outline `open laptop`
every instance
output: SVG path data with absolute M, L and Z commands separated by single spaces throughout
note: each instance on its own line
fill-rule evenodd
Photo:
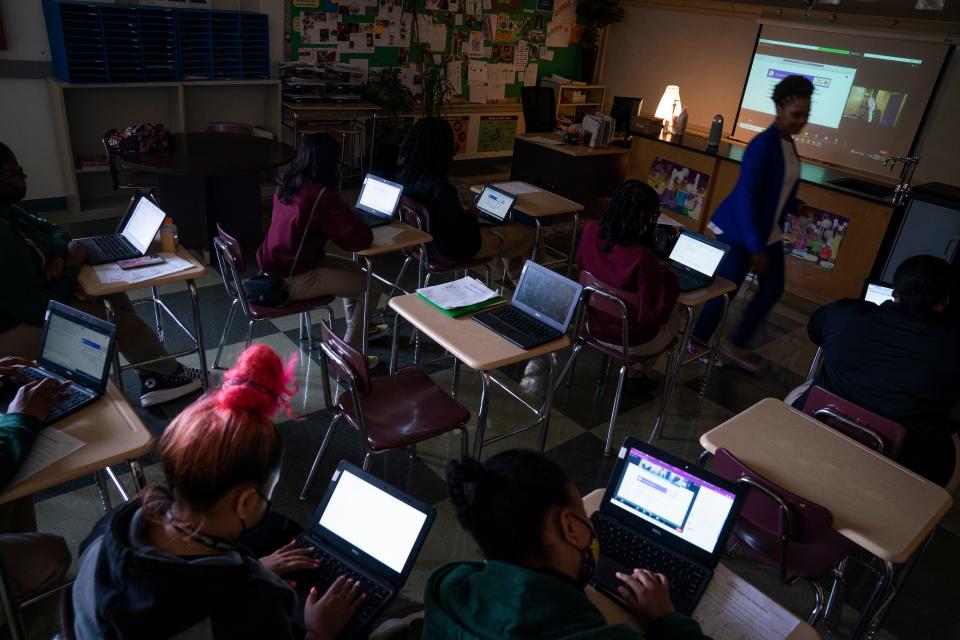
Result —
M 517 196 L 487 183 L 477 197 L 474 204 L 479 212 L 478 223 L 482 225 L 493 226 L 502 225 L 511 211 L 517 200 Z
M 403 186 L 376 176 L 372 174 L 367 174 L 364 179 L 359 196 L 354 209 L 363 223 L 372 228 L 389 224 L 393 219 L 403 191 Z
M 871 302 L 879 306 L 889 300 L 894 300 L 894 288 L 892 284 L 887 283 L 877 280 L 871 280 L 869 279 L 864 281 L 864 285 L 861 298 L 866 301 Z
M 744 494 L 743 489 L 675 456 L 628 436 L 622 445 L 600 508 L 591 517 L 600 543 L 600 558 L 592 581 L 598 589 L 621 601 L 616 588 L 622 585 L 615 572 L 630 573 L 637 567 L 667 575 L 671 599 L 678 611 L 690 615 L 703 594 L 724 551 L 728 537 L 742 505 Z
M 141 194 L 134 204 L 132 209 L 119 233 L 77 239 L 87 250 L 86 262 L 91 265 L 96 265 L 144 256 L 166 217 L 166 213 L 148 196 Z
M 305 590 L 315 586 L 321 596 L 340 575 L 360 581 L 366 597 L 340 637 L 352 637 L 370 622 L 396 595 L 404 585 L 436 516 L 434 508 L 407 495 L 385 482 L 345 461 L 341 460 L 308 529 L 296 538 L 298 547 L 314 547 L 313 557 L 322 563 L 318 569 L 301 573 L 298 581 Z
M 37 366 L 33 367 L 22 367 L 19 371 L 32 381 L 37 381 L 50 378 L 59 382 L 70 381 L 71 385 L 64 390 L 67 397 L 55 407 L 44 421 L 49 424 L 93 402 L 105 393 L 114 350 L 116 346 L 116 329 L 115 325 L 52 300 L 47 307 Z M 8 379 L 15 387 L 24 383 L 20 380 Z
M 578 303 L 582 289 L 581 285 L 532 261 L 527 259 L 510 305 L 503 306 L 474 315 L 473 319 L 521 348 L 528 349 L 556 339 L 565 334 Z
M 670 262 L 677 272 L 680 291 L 684 292 L 708 286 L 714 281 L 718 269 L 730 248 L 726 244 L 699 234 L 683 229 L 669 256 Z

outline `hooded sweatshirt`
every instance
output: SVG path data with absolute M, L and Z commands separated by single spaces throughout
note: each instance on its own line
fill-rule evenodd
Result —
M 552 639 L 565 640 L 638 640 L 642 636 L 628 624 L 609 625 L 581 588 L 565 576 L 525 568 L 514 564 L 496 561 L 461 562 L 445 565 L 433 573 L 428 582 L 425 593 L 425 616 L 422 640 Z M 647 640 L 706 640 L 697 623 L 687 616 L 675 613 L 660 617 L 647 626 Z
M 144 640 L 167 638 L 194 640 L 220 638 L 293 639 L 292 616 L 296 603 L 295 593 L 281 579 L 264 568 L 254 556 L 241 550 L 201 557 L 178 557 L 150 545 L 146 537 L 147 519 L 142 513 L 140 500 L 133 500 L 105 516 L 82 545 L 77 579 L 73 586 L 74 630 L 79 640 L 133 638 Z

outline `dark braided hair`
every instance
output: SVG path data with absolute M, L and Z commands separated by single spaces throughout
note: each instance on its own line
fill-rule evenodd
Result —
M 305 183 L 318 183 L 332 189 L 337 184 L 337 173 L 341 149 L 339 143 L 332 137 L 323 133 L 317 133 L 304 137 L 291 167 L 282 174 L 277 182 L 277 195 L 280 201 L 289 204 L 292 197 L 299 193 Z
M 807 77 L 796 75 L 789 75 L 782 80 L 775 86 L 771 97 L 776 106 L 783 107 L 794 98 L 810 98 L 814 90 L 812 82 Z
M 544 557 L 543 530 L 544 520 L 549 508 L 571 506 L 571 498 L 568 490 L 569 480 L 563 470 L 553 461 L 538 452 L 526 450 L 509 450 L 493 456 L 484 464 L 468 456 L 448 463 L 446 471 L 447 486 L 460 523 L 475 539 L 486 558 L 518 564 Z
M 600 238 L 607 240 L 607 244 L 602 248 L 602 252 L 610 252 L 614 245 L 631 245 L 640 243 L 652 248 L 654 243 L 654 233 L 659 215 L 659 196 L 651 186 L 639 180 L 627 180 L 614 191 L 609 205 L 600 223 Z
M 446 120 L 432 116 L 419 119 L 411 130 L 404 144 L 402 151 L 404 163 L 401 182 L 407 185 L 423 180 L 445 180 L 455 152 L 454 132 Z

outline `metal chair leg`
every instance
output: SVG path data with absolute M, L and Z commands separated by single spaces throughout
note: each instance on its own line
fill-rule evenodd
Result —
M 584 344 L 579 341 L 575 342 L 569 358 L 566 362 L 557 379 L 557 388 L 564 382 L 565 376 L 569 376 L 566 384 L 568 391 L 572 385 L 575 363 L 577 357 Z
M 245 349 L 249 347 L 252 341 L 252 333 L 255 320 L 249 320 L 248 325 L 246 336 L 245 345 Z
M 461 438 L 461 457 L 467 456 L 469 452 L 468 431 L 465 425 L 460 428 Z
M 371 453 L 372 452 L 368 451 L 365 454 L 364 459 L 362 465 L 362 470 L 364 471 L 368 471 L 370 459 L 371 459 Z
M 843 592 L 844 590 L 845 572 L 849 559 L 845 557 L 837 566 L 834 570 L 834 577 L 824 610 L 824 619 L 828 632 L 832 635 L 839 635 L 839 628 L 838 624 L 841 617 L 842 607 L 844 600 Z
M 610 456 L 612 452 L 612 440 L 623 388 L 628 369 L 627 363 L 623 363 L 620 368 L 619 375 L 610 418 L 604 452 L 604 456 Z
M 226 321 L 218 346 L 217 352 L 213 364 L 213 368 L 215 369 L 219 368 L 219 363 L 225 343 L 226 338 L 234 317 L 239 300 L 238 299 L 234 299 L 230 307 Z
M 598 413 L 599 404 L 602 400 L 605 390 L 606 378 L 608 377 L 611 364 L 611 356 L 604 356 L 600 379 L 599 379 L 590 416 L 590 421 L 591 423 L 595 421 Z
M 313 481 L 320 464 L 321 460 L 329 445 L 337 425 L 343 414 L 338 412 L 333 418 L 330 423 L 327 431 L 321 444 L 299 497 L 301 500 L 305 500 L 310 487 Z
M 822 587 L 816 579 L 807 579 L 808 585 L 809 583 L 814 590 L 815 594 L 815 603 L 813 608 L 807 618 L 807 623 L 812 627 L 816 626 L 824 609 L 824 591 Z
M 13 598 L 12 590 L 2 560 L 0 560 L 0 606 L 5 616 L 9 630 L 9 634 L 12 640 L 26 640 L 28 637 L 19 614 L 19 608 Z

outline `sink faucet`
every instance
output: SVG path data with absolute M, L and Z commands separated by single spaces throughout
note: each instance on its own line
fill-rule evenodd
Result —
M 898 205 L 902 204 L 909 198 L 911 191 L 911 184 L 912 176 L 916 167 L 920 160 L 920 156 L 905 156 L 903 157 L 891 157 L 885 158 L 882 162 L 882 166 L 890 166 L 891 173 L 894 167 L 897 163 L 901 163 L 902 167 L 900 177 L 900 182 L 895 189 L 893 199 L 893 204 Z

